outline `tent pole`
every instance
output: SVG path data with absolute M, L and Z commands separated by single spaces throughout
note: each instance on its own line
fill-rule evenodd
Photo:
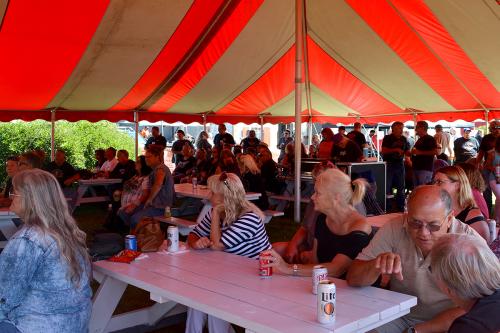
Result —
M 296 0 L 296 9 L 295 14 L 296 18 L 295 33 L 296 52 L 295 55 L 295 132 L 295 187 L 294 195 L 295 193 L 294 210 L 294 221 L 300 224 L 300 215 L 301 193 L 300 188 L 301 158 L 301 120 L 302 98 L 302 79 L 303 57 L 303 20 L 304 0 Z
M 264 120 L 262 115 L 259 116 L 260 120 L 260 125 L 261 137 L 260 139 L 263 143 L 264 139 Z
M 55 131 L 56 113 L 56 109 L 52 109 L 51 112 L 51 161 L 54 161 L 55 159 Z
M 417 140 L 416 128 L 417 124 L 417 113 L 415 112 L 413 112 L 413 116 L 414 128 L 414 139 L 416 143 Z
M 203 125 L 203 129 L 206 133 L 207 127 L 206 119 L 207 115 L 204 113 L 203 115 L 202 113 Z
M 310 116 L 309 119 L 307 129 L 308 143 L 309 147 L 312 143 L 312 124 L 313 126 L 312 120 L 312 116 Z
M 137 110 L 135 111 L 134 112 L 134 119 L 135 137 L 135 144 L 134 148 L 135 152 L 135 157 L 137 158 L 139 154 L 138 140 L 139 136 L 139 115 Z M 163 125 L 162 128 L 163 130 Z
M 484 113 L 486 124 L 486 131 L 485 131 L 486 133 L 484 134 L 489 134 L 489 124 L 488 126 L 489 120 L 489 111 L 487 110 L 486 109 Z

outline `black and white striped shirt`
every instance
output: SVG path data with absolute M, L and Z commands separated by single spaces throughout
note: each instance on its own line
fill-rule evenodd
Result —
M 259 259 L 259 254 L 263 251 L 271 248 L 271 246 L 261 218 L 253 212 L 249 212 L 242 215 L 234 222 L 229 226 L 223 226 L 221 232 L 221 242 L 225 248 L 225 252 L 231 253 L 255 259 Z M 199 237 L 210 237 L 211 217 L 211 210 L 209 210 L 198 225 L 191 231 Z

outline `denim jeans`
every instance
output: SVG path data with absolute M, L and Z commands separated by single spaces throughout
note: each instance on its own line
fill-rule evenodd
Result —
M 386 187 L 387 194 L 392 194 L 392 189 L 395 188 L 397 192 L 396 193 L 396 201 L 399 212 L 404 210 L 405 195 L 404 197 L 405 187 L 405 169 L 403 163 L 398 164 L 396 163 L 387 163 L 387 177 L 386 181 L 387 189 Z
M 123 210 L 119 210 L 118 215 L 124 222 L 125 224 L 130 225 L 131 228 L 135 228 L 136 225 L 140 222 L 143 217 L 147 217 L 162 216 L 164 213 L 164 209 L 159 208 L 149 207 L 145 208 L 144 205 L 140 205 L 140 206 L 136 208 L 132 214 L 126 214 Z
M 431 182 L 432 180 L 433 173 L 432 171 L 424 170 L 413 170 L 413 177 L 414 187 L 420 186 L 421 185 L 425 185 Z

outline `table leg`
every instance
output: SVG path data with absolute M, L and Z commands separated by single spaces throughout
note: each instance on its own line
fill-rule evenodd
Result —
M 91 318 L 89 328 L 89 332 L 96 333 L 104 332 L 112 316 L 114 311 L 124 292 L 128 284 L 126 283 L 107 276 L 102 279 L 101 284 L 94 296 Z
M 80 205 L 81 201 L 81 200 L 85 194 L 88 188 L 88 185 L 82 185 L 80 184 L 77 189 L 77 198 L 75 203 L 75 207 L 77 207 Z

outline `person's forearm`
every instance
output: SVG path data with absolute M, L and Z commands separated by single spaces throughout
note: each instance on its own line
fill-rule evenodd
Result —
M 376 282 L 380 274 L 378 270 L 375 267 L 375 263 L 376 259 L 368 261 L 354 260 L 350 267 L 348 271 L 346 281 L 351 286 L 364 286 L 371 285 Z
M 289 243 L 288 247 L 299 248 L 300 245 L 304 243 L 307 238 L 307 230 L 303 227 L 301 226 L 297 231 L 289 242 Z
M 153 186 L 150 193 L 148 198 L 147 201 L 151 201 L 152 202 L 153 200 L 159 192 L 161 188 L 161 185 L 153 185 Z
M 418 333 L 436 333 L 447 332 L 455 319 L 465 314 L 465 311 L 462 309 L 457 307 L 455 308 L 449 309 L 442 312 L 431 320 L 421 323 L 416 325 L 415 328 Z
M 187 242 L 190 248 L 195 248 L 195 245 L 199 238 L 196 234 L 192 233 L 190 233 L 187 238 Z

